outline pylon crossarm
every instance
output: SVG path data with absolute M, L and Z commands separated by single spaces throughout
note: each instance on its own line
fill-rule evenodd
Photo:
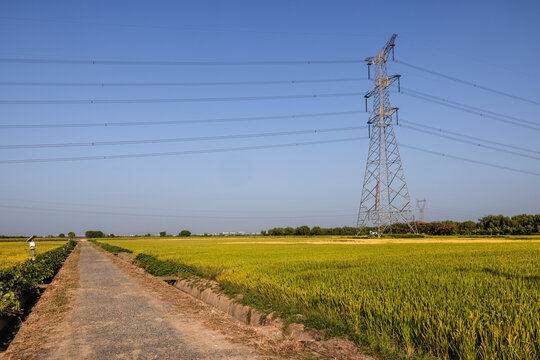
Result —
M 386 88 L 388 87 L 398 79 L 401 75 L 396 74 L 386 78 L 382 80 L 383 82 L 377 85 L 371 90 L 367 92 L 363 97 L 368 98 L 374 95 L 379 92 L 381 88 Z

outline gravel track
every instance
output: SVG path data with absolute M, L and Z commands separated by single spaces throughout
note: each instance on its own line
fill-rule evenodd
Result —
M 173 311 L 172 306 L 141 287 L 111 262 L 108 258 L 84 241 L 81 248 L 80 269 L 80 284 L 71 316 L 66 322 L 64 331 L 49 343 L 47 350 L 39 355 L 37 359 L 60 359 L 64 358 L 91 359 L 257 359 L 256 353 L 248 347 L 229 341 L 223 334 L 207 328 L 197 319 L 191 316 Z

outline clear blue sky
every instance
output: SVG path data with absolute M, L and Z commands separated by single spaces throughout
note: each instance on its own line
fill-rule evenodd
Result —
M 128 1 L 122 2 L 18 1 L 0 3 L 0 58 L 104 60 L 253 61 L 361 59 L 376 54 L 392 34 L 397 32 L 396 59 L 540 102 L 540 21 L 540 4 L 534 1 L 385 2 L 333 1 Z M 298 147 L 161 157 L 42 163 L 0 164 L 0 234 L 52 234 L 93 229 L 122 234 L 190 231 L 194 232 L 255 231 L 276 226 L 355 226 L 368 145 L 368 140 Z M 401 147 L 401 154 L 412 200 L 427 198 L 426 220 L 475 220 L 488 214 L 540 213 L 540 177 L 460 161 Z M 0 104 L 0 125 L 164 121 L 265 116 L 364 110 L 362 95 L 330 98 L 147 104 L 33 105 Z M 354 78 L 367 76 L 365 64 L 232 66 L 157 66 L 0 63 L 0 82 L 212 82 Z M 365 126 L 368 114 L 362 114 L 241 122 L 121 127 L 98 127 L 31 129 L 0 129 L 1 145 L 159 139 Z M 100 87 L 0 86 L 0 100 L 45 99 L 139 99 L 225 97 L 366 92 L 372 85 L 367 80 L 329 83 L 166 87 Z M 400 108 L 400 119 L 525 148 L 540 151 L 540 131 L 507 124 L 393 92 L 391 102 Z M 26 149 L 0 149 L 0 160 L 152 153 L 290 143 L 367 136 L 367 129 L 275 137 L 133 145 Z M 538 123 L 540 106 L 476 89 L 391 62 L 389 72 L 402 74 L 402 87 Z M 402 127 L 395 129 L 399 143 L 504 166 L 540 173 L 540 160 L 512 155 L 425 134 Z

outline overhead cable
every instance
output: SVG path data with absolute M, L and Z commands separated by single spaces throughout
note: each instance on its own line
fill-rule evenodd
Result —
M 537 160 L 540 160 L 540 157 L 528 155 L 496 147 L 490 145 L 486 145 L 457 137 L 453 136 L 446 135 L 439 132 L 435 132 L 418 127 L 400 123 L 399 126 L 415 131 L 424 133 L 444 138 L 459 142 L 468 144 L 480 147 L 505 153 Z
M 176 125 L 181 124 L 213 123 L 251 121 L 277 120 L 282 119 L 290 119 L 314 117 L 339 116 L 364 113 L 364 111 L 358 110 L 352 110 L 348 111 L 333 112 L 317 113 L 294 114 L 286 115 L 266 116 L 250 117 L 226 118 L 201 119 L 179 120 L 142 121 L 134 122 L 115 122 L 93 123 L 85 123 L 35 124 L 0 124 L 0 128 L 8 129 L 31 128 L 63 128 L 86 127 L 111 127 L 134 126 Z
M 241 134 L 214 136 L 192 137 L 156 139 L 134 140 L 112 141 L 99 141 L 83 142 L 61 143 L 33 144 L 0 145 L 0 149 L 17 149 L 40 148 L 76 147 L 108 146 L 115 145 L 153 144 L 158 143 L 190 142 L 197 141 L 208 141 L 213 140 L 236 139 L 268 137 L 295 135 L 313 134 L 335 132 L 356 130 L 368 128 L 366 126 L 358 126 L 354 127 L 328 128 L 319 129 L 278 132 L 272 132 L 248 134 Z
M 158 60 L 96 60 L 58 59 L 15 58 L 9 58 L 1 57 L 0 63 L 38 64 L 84 65 L 124 65 L 141 66 L 145 65 L 162 66 L 247 66 L 270 65 L 320 65 L 343 64 L 355 64 L 364 63 L 365 61 L 361 59 L 347 59 L 325 60 L 278 60 L 256 61 L 196 61 Z
M 187 31 L 210 32 L 217 32 L 221 34 L 226 33 L 268 34 L 272 35 L 289 36 L 336 36 L 341 38 L 345 36 L 360 37 L 373 37 L 373 33 L 336 33 L 314 32 L 301 32 L 279 31 L 248 30 L 242 29 L 220 28 L 196 27 L 181 27 L 164 25 L 140 24 L 130 23 L 132 24 L 121 23 L 99 22 L 80 21 L 74 20 L 38 18 L 16 17 L 0 16 L 0 19 L 7 20 L 41 22 L 58 23 L 73 24 L 92 25 L 114 27 L 134 28 L 155 29 L 162 29 L 171 31 Z
M 431 99 L 431 98 L 411 93 L 402 90 L 401 93 L 404 95 L 417 98 L 426 101 L 465 112 L 476 115 L 481 117 L 490 119 L 501 122 L 518 126 L 537 131 L 540 131 L 540 127 L 535 126 L 526 124 L 525 123 L 503 118 L 498 116 L 494 116 L 477 111 L 468 109 L 464 107 L 450 104 L 449 103 Z
M 352 214 L 346 215 L 341 214 L 327 215 L 303 215 L 297 216 L 293 215 L 283 216 L 227 216 L 205 215 L 197 215 L 189 214 L 191 215 L 169 214 L 160 214 L 140 213 L 122 212 L 100 211 L 73 209 L 64 209 L 52 208 L 34 207 L 10 205 L 0 205 L 0 208 L 4 208 L 8 209 L 37 211 L 71 213 L 77 213 L 97 215 L 113 215 L 122 216 L 145 217 L 176 218 L 194 218 L 217 219 L 278 219 L 301 218 L 319 218 L 342 217 L 352 217 L 357 215 Z
M 478 164 L 495 168 L 507 170 L 526 174 L 531 175 L 540 176 L 540 173 L 508 167 L 501 165 L 490 163 L 472 159 L 462 157 L 444 153 L 439 152 L 427 149 L 425 149 L 414 146 L 404 144 L 400 144 L 400 147 L 403 147 L 422 152 L 431 154 L 463 161 L 471 163 Z
M 267 80 L 245 81 L 227 81 L 205 82 L 24 82 L 4 81 L 0 82 L 0 86 L 51 86 L 74 87 L 138 87 L 183 86 L 225 86 L 248 85 L 268 85 L 291 84 L 331 83 L 332 82 L 352 82 L 370 80 L 367 78 L 330 78 L 326 79 L 309 79 L 287 80 Z
M 133 154 L 113 155 L 74 157 L 43 158 L 33 159 L 0 160 L 0 164 L 34 163 L 56 162 L 77 161 L 97 160 L 118 159 L 153 157 L 168 156 L 191 155 L 195 154 L 218 153 L 266 149 L 313 145 L 335 143 L 363 140 L 367 139 L 367 137 L 354 137 L 350 138 L 344 138 L 331 140 L 327 140 L 304 142 L 298 142 L 281 144 L 269 145 L 247 146 L 242 147 L 194 150 L 168 152 L 146 153 Z
M 284 95 L 262 96 L 227 97 L 193 98 L 176 98 L 136 99 L 88 99 L 68 100 L 70 99 L 54 100 L 43 99 L 37 100 L 0 100 L 0 105 L 39 105 L 63 105 L 106 104 L 127 104 L 170 103 L 205 102 L 219 102 L 242 101 L 267 100 L 301 99 L 316 98 L 348 97 L 351 96 L 362 96 L 365 94 L 358 92 L 347 92 L 345 93 L 304 94 L 298 95 Z
M 461 137 L 483 142 L 501 146 L 515 149 L 520 151 L 533 153 L 536 154 L 540 154 L 540 150 L 534 150 L 517 146 L 499 142 L 494 141 L 482 138 L 471 136 L 466 134 L 460 133 L 455 132 L 439 128 L 432 127 L 427 125 L 415 122 L 408 120 L 404 121 L 409 124 L 416 125 L 417 127 L 426 128 L 431 130 Z
M 477 84 L 470 81 L 461 79 L 454 76 L 444 74 L 440 72 L 435 71 L 415 65 L 398 60 L 395 60 L 395 62 L 411 68 L 444 78 L 452 81 L 466 85 L 486 91 L 518 100 L 537 105 L 540 105 L 540 101 L 530 99 L 515 95 L 495 89 Z
M 40 163 L 98 160 L 121 159 L 166 156 L 192 155 L 196 154 L 217 153 L 255 150 L 301 146 L 347 142 L 363 140 L 369 139 L 366 137 L 353 137 L 351 138 L 346 138 L 318 141 L 289 143 L 285 144 L 267 145 L 239 147 L 232 148 L 210 149 L 171 152 L 149 153 L 114 155 L 75 157 L 43 158 L 28 159 L 0 160 L 0 164 Z M 508 167 L 496 164 L 481 161 L 462 157 L 443 153 L 404 144 L 399 146 L 414 150 L 449 158 L 505 170 L 531 175 L 540 176 L 540 173 Z
M 92 207 L 116 209 L 128 209 L 133 210 L 138 209 L 170 212 L 187 212 L 191 213 L 195 212 L 214 213 L 247 213 L 251 214 L 256 212 L 263 213 L 274 213 L 276 212 L 281 214 L 290 213 L 306 212 L 313 213 L 348 213 L 356 211 L 355 209 L 347 209 L 303 210 L 302 209 L 290 210 L 283 209 L 277 210 L 238 210 L 224 209 L 218 210 L 179 208 L 155 208 L 146 206 L 142 207 L 137 207 L 134 205 L 127 206 L 111 205 L 107 205 L 102 203 L 96 204 L 73 202 L 45 201 L 30 199 L 17 199 L 19 198 L 2 197 L 0 199 L 0 203 L 5 203 L 10 202 L 40 204 L 68 206 L 82 207 L 87 208 Z
M 536 126 L 540 126 L 540 122 L 533 121 L 519 118 L 514 116 L 508 115 L 502 113 L 489 110 L 461 103 L 447 99 L 442 97 L 434 96 L 434 95 L 407 88 L 402 87 L 401 89 L 414 94 L 433 99 L 439 101 L 446 102 L 450 104 L 478 111 L 483 113 L 490 114 L 496 116 L 510 119 L 525 123 Z

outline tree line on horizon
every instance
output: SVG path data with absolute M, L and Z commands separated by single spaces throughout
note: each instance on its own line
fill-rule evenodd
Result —
M 95 230 L 90 230 L 85 232 L 85 237 L 88 238 L 102 238 L 109 237 L 113 238 L 117 236 L 114 234 L 105 234 L 104 232 Z M 187 237 L 191 236 L 191 232 L 188 230 L 181 230 L 178 234 L 179 237 Z M 159 233 L 159 237 L 164 237 L 173 236 L 166 233 L 166 231 L 163 231 Z M 144 235 L 135 235 L 135 237 L 149 237 L 153 236 L 149 233 L 148 233 Z
M 510 217 L 499 215 L 491 215 L 481 218 L 478 222 L 470 221 L 459 222 L 453 221 L 414 222 L 419 233 L 429 235 L 528 235 L 540 233 L 540 214 L 532 215 L 523 214 Z M 313 236 L 318 235 L 343 235 L 347 236 L 362 235 L 369 235 L 371 231 L 376 231 L 376 228 L 370 227 L 363 227 L 359 228 L 346 226 L 333 228 L 322 228 L 318 226 L 311 228 L 308 226 L 304 225 L 296 228 L 290 227 L 278 227 L 261 231 L 261 235 L 268 236 L 286 236 L 293 235 L 304 236 L 309 235 Z M 386 229 L 384 233 L 401 234 L 406 234 L 411 233 L 409 226 L 405 223 L 396 223 Z
M 510 217 L 502 215 L 488 215 L 478 220 L 478 222 L 470 221 L 459 222 L 450 220 L 427 222 L 414 222 L 419 234 L 432 235 L 488 235 L 492 236 L 503 235 L 525 235 L 540 234 L 540 214 L 532 215 L 522 214 Z M 358 228 L 349 226 L 330 228 L 324 228 L 317 226 L 311 228 L 306 225 L 295 227 L 278 227 L 260 231 L 262 236 L 289 236 L 293 235 L 300 236 L 333 235 L 351 236 L 360 235 L 368 235 L 377 229 L 373 227 L 364 227 Z M 411 233 L 409 226 L 405 223 L 396 223 L 385 229 L 385 234 L 407 234 Z M 115 235 L 96 230 L 90 230 L 85 233 L 86 238 L 94 238 L 115 237 Z M 191 232 L 187 230 L 181 230 L 177 236 L 182 237 L 191 237 Z M 5 238 L 22 238 L 26 236 L 14 236 L 0 235 L 0 239 Z M 71 239 L 76 236 L 74 232 L 70 232 L 66 235 Z M 161 231 L 159 237 L 173 236 Z M 144 235 L 134 235 L 138 237 L 148 237 L 153 236 L 149 233 Z M 66 234 L 62 233 L 56 237 L 65 238 Z M 53 238 L 53 235 L 47 236 Z

